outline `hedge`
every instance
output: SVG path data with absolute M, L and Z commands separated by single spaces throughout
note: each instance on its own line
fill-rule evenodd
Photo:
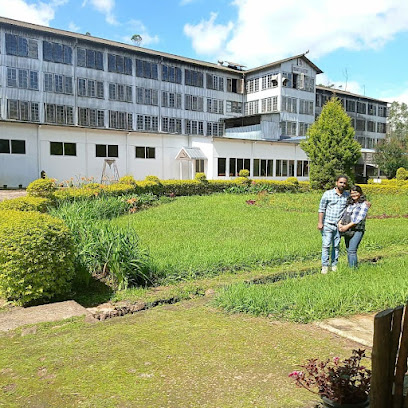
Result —
M 73 242 L 71 233 L 63 221 L 54 218 L 49 215 L 31 211 L 1 210 L 0 215 L 0 296 L 22 305 L 37 299 L 48 298 L 64 293 L 70 289 L 70 284 L 74 276 L 73 259 Z
M 37 211 L 42 213 L 46 212 L 48 207 L 52 205 L 53 201 L 47 198 L 25 196 L 7 200 L 0 202 L 0 210 L 6 210 L 29 211 Z

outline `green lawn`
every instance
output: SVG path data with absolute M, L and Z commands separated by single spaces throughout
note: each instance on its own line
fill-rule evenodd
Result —
M 134 228 L 140 237 L 142 246 L 147 247 L 160 274 L 170 279 L 187 278 L 218 273 L 223 270 L 244 267 L 255 267 L 259 265 L 281 264 L 295 260 L 318 259 L 321 251 L 321 237 L 316 228 L 317 222 L 317 211 L 320 194 L 272 194 L 260 205 L 249 205 L 245 202 L 250 199 L 258 200 L 257 196 L 222 194 L 207 196 L 181 197 L 171 203 L 111 221 L 129 228 Z M 361 251 L 377 250 L 395 244 L 408 243 L 408 218 L 392 218 L 390 219 L 372 219 L 367 222 L 367 232 L 361 247 Z M 372 204 L 370 215 L 388 214 L 394 216 L 401 215 L 408 211 L 408 196 L 383 197 L 370 197 Z
M 314 395 L 296 387 L 287 375 L 309 357 L 347 356 L 353 347 L 352 343 L 314 326 L 275 322 L 243 315 L 228 315 L 207 306 L 204 298 L 175 305 L 163 306 L 149 311 L 114 319 L 99 324 L 86 324 L 77 320 L 39 326 L 36 334 L 21 336 L 21 331 L 17 330 L 10 334 L 0 334 L 0 407 L 87 407 L 91 408 L 114 407 L 149 408 L 212 407 L 263 407 L 296 408 L 313 406 Z

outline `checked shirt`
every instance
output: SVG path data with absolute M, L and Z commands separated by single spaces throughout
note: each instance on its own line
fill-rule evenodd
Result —
M 349 192 L 343 192 L 340 196 L 336 193 L 336 189 L 334 187 L 333 189 L 326 191 L 323 195 L 321 199 L 318 212 L 324 214 L 324 225 L 336 225 L 340 219 L 347 205 L 347 199 L 349 196 Z

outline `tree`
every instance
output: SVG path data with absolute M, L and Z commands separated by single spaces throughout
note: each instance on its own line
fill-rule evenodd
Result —
M 407 140 L 408 136 L 408 108 L 407 104 L 403 103 L 399 103 L 395 101 L 389 106 L 388 119 L 388 137 L 395 138 L 402 140 Z
M 131 42 L 132 40 L 137 46 L 141 46 L 140 45 L 142 41 L 142 37 L 138 34 L 134 34 L 131 38 Z
M 300 146 L 306 153 L 310 160 L 310 179 L 312 188 L 322 188 L 326 189 L 334 187 L 337 175 L 344 174 L 354 180 L 353 167 L 357 162 L 361 155 L 361 147 L 354 137 L 355 132 L 351 124 L 351 120 L 344 110 L 338 98 L 332 97 L 324 106 L 319 117 L 308 130 L 306 140 L 302 141 Z
M 408 168 L 408 153 L 407 144 L 402 140 L 395 136 L 385 139 L 379 142 L 376 147 L 376 152 L 374 156 L 374 160 L 379 167 L 388 178 L 395 178 L 397 170 L 401 167 Z

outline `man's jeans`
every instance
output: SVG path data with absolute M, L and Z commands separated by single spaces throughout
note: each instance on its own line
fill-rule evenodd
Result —
M 329 260 L 330 246 L 331 248 L 331 265 L 336 266 L 338 262 L 340 242 L 340 234 L 338 230 L 337 225 L 329 224 L 324 224 L 322 232 L 322 266 L 329 266 Z
M 358 263 L 357 254 L 357 250 L 360 243 L 363 237 L 364 233 L 364 231 L 356 231 L 353 236 L 354 237 L 349 237 L 345 236 L 345 243 L 347 250 L 348 263 L 349 267 L 357 267 Z

